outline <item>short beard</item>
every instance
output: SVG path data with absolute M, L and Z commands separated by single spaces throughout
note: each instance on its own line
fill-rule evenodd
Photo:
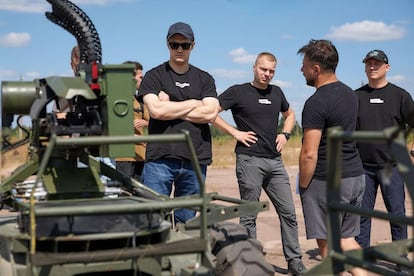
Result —
M 315 85 L 315 81 L 316 80 L 312 79 L 308 78 L 310 79 L 306 79 L 306 83 L 309 87 L 310 86 L 314 87 Z

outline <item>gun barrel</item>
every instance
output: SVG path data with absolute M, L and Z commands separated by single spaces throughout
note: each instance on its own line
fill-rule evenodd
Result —
M 1 91 L 3 114 L 18 114 L 25 115 L 30 113 L 30 109 L 38 94 L 34 81 L 2 81 Z

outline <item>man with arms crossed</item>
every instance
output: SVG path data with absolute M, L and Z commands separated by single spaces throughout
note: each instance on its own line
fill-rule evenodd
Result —
M 207 73 L 189 63 L 190 54 L 195 45 L 193 31 L 189 25 L 178 21 L 169 28 L 166 41 L 170 56 L 168 61 L 154 68 L 145 74 L 139 91 L 150 114 L 150 118 L 148 130 L 148 134 L 177 134 L 185 130 L 189 131 L 198 159 L 204 179 L 205 179 L 207 167 L 212 161 L 211 135 L 209 125 L 217 116 L 219 107 L 214 79 Z M 146 160 L 142 174 L 142 183 L 161 194 L 170 195 L 174 183 L 174 197 L 199 194 L 200 188 L 195 169 L 192 166 L 190 153 L 185 143 L 157 143 L 152 142 L 147 143 Z M 174 222 L 183 223 L 195 216 L 196 211 L 188 209 L 182 209 L 174 211 Z

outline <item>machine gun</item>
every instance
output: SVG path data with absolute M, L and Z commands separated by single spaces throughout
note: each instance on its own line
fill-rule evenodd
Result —
M 130 155 L 133 151 L 133 144 L 76 145 L 62 146 L 50 151 L 50 156 L 45 156 L 47 146 L 54 137 L 64 137 L 70 139 L 79 137 L 126 135 L 133 135 L 132 122 L 132 96 L 135 90 L 131 74 L 132 70 L 131 65 L 101 65 L 102 52 L 99 36 L 91 20 L 75 5 L 69 1 L 51 1 L 53 12 L 46 12 L 46 17 L 75 36 L 80 50 L 80 62 L 76 77 L 49 77 L 31 82 L 2 82 L 3 118 L 7 119 L 16 114 L 29 114 L 32 125 L 30 138 L 29 155 L 32 156 L 31 160 L 15 174 L 15 178 L 5 181 L 0 187 L 0 192 L 3 196 L 3 201 L 8 204 L 12 204 L 9 192 L 13 190 L 16 181 L 21 181 L 30 175 L 38 172 L 40 161 L 47 157 L 48 161 L 44 173 L 49 177 L 39 177 L 44 181 L 48 191 L 47 195 L 49 199 L 74 197 L 75 192 L 77 198 L 88 197 L 92 195 L 101 195 L 103 191 L 103 186 L 92 166 L 88 166 L 89 160 L 88 156 L 100 156 L 121 157 Z M 63 116 L 47 110 L 53 102 L 59 111 L 62 100 L 68 102 L 70 107 Z M 69 181 L 73 175 L 85 181 Z M 79 160 L 85 163 L 87 168 L 79 168 Z M 109 170 L 102 164 L 103 170 Z M 10 125 L 10 120 L 3 120 Z M 98 167 L 98 173 L 103 173 Z
M 46 12 L 46 17 L 75 36 L 80 49 L 80 62 L 77 77 L 52 76 L 28 82 L 3 82 L 1 87 L 3 126 L 9 126 L 14 115 L 29 115 L 32 126 L 27 137 L 29 160 L 0 183 L 1 204 L 12 208 L 14 212 L 0 217 L 0 275 L 211 275 L 243 271 L 244 275 L 273 275 L 273 267 L 264 261 L 261 244 L 249 238 L 246 230 L 233 223 L 221 222 L 226 220 L 260 212 L 269 209 L 267 202 L 254 203 L 221 196 L 216 193 L 207 194 L 191 139 L 187 132 L 174 135 L 150 135 L 138 137 L 133 135 L 133 95 L 136 87 L 131 77 L 134 65 L 102 65 L 102 52 L 98 33 L 88 16 L 78 7 L 67 0 L 47 0 L 52 6 L 52 12 Z M 151 190 L 141 183 L 124 175 L 99 160 L 97 156 L 118 157 L 129 156 L 134 150 L 134 144 L 140 142 L 187 143 L 201 188 L 200 195 L 170 199 Z M 171 212 L 182 208 L 192 208 L 200 214 L 182 226 L 175 226 L 170 223 Z M 70 109 L 58 114 L 49 108 L 54 103 L 59 110 L 61 99 L 69 102 Z M 241 253 L 230 261 L 226 252 L 236 244 Z M 110 180 L 105 183 L 101 179 L 102 174 Z M 12 148 L 14 143 L 5 143 Z

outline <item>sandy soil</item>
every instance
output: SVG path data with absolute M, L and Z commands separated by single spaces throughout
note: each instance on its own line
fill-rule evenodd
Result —
M 271 203 L 269 210 L 259 214 L 257 221 L 258 239 L 262 244 L 266 253 L 266 260 L 274 266 L 275 270 L 275 275 L 280 275 L 287 274 L 287 265 L 282 252 L 279 221 L 276 213 Z M 299 195 L 295 191 L 294 183 L 296 182 L 296 177 L 298 170 L 298 166 L 289 166 L 287 168 L 292 185 L 292 190 L 296 211 L 299 228 L 299 239 L 305 265 L 309 268 L 317 264 L 321 261 L 315 241 L 306 239 L 304 221 L 300 199 Z M 240 198 L 234 168 L 208 168 L 206 183 L 207 188 L 207 192 L 217 192 L 222 195 L 236 198 Z M 391 241 L 389 226 L 387 222 L 375 219 L 374 218 L 372 228 L 376 230 L 372 234 L 372 244 L 386 243 Z M 406 202 L 407 214 L 412 214 L 412 202 L 407 192 L 407 198 Z M 381 210 L 385 210 L 382 198 L 378 195 L 375 209 Z M 261 201 L 269 201 L 265 193 L 261 194 Z M 409 236 L 412 237 L 413 229 L 409 228 Z M 1 210 L 0 215 L 7 213 L 7 210 Z M 6 173 L 4 165 L 2 173 Z M 238 223 L 238 218 L 233 220 Z
M 267 261 L 273 265 L 275 269 L 275 275 L 280 275 L 287 274 L 287 265 L 282 251 L 279 220 L 271 203 L 269 210 L 259 214 L 257 221 L 257 231 L 258 239 L 263 245 Z M 300 198 L 295 189 L 296 177 L 298 170 L 298 166 L 291 166 L 287 168 L 292 185 L 292 190 L 294 201 L 296 208 L 296 212 L 299 229 L 299 239 L 305 265 L 309 268 L 319 263 L 321 259 L 315 240 L 306 240 L 305 227 Z M 220 194 L 238 198 L 239 196 L 236 176 L 233 168 L 227 168 L 225 169 L 209 169 L 207 173 L 206 185 L 208 191 L 215 191 Z M 390 242 L 391 241 L 390 230 L 388 222 L 376 219 L 373 219 L 372 228 L 376 230 L 372 233 L 371 241 L 373 245 Z M 378 194 L 375 209 L 380 210 L 386 210 L 382 198 Z M 412 214 L 412 202 L 407 192 L 406 206 L 407 210 L 407 214 Z M 270 202 L 265 193 L 262 193 L 261 200 Z M 409 227 L 409 236 L 412 236 L 413 230 Z M 377 275 L 373 273 L 369 275 Z

